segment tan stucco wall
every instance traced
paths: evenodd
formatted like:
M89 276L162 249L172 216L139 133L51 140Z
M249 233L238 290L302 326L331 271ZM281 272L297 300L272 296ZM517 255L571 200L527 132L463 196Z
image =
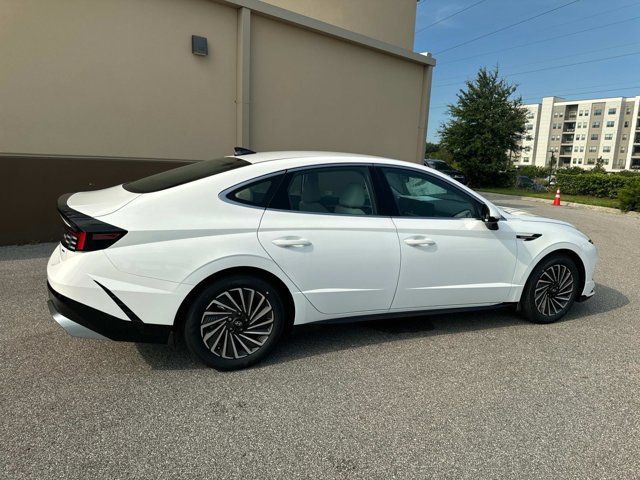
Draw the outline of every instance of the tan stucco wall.
M253 14L251 40L251 146L258 150L305 149L333 150L373 154L415 161L420 119L420 97L423 81L423 66L256 15Z
M264 2L350 30L413 51L414 36L417 4L415 0L263 0Z
M296 26L292 18L277 20L272 12L240 10L231 1L197 0L3 0L0 7L0 158L30 155L200 160L230 153L237 144L261 150L303 148L376 154L416 161L424 141L426 95L423 86L428 83L423 57L416 58L329 33L318 31L317 22ZM208 37L209 57L201 57L191 54L191 34ZM264 2L239 2L263 8ZM246 65L238 58L248 58Z
M0 5L0 153L127 156L132 157L205 159L219 153L232 151L235 141L235 93L237 9L216 3L199 0L120 0L98 1L76 0L3 0ZM208 36L210 53L207 58L191 55L191 34Z

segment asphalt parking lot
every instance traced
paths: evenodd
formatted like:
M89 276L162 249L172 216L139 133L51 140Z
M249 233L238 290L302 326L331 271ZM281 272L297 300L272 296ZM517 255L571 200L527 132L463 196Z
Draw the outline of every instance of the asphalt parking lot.
M224 478L452 478L619 479L640 477L640 218L511 199L496 202L572 222L593 238L602 259L596 272L597 294L591 301L576 305L564 321L550 325L531 325L508 310L339 326L299 327L266 362L246 371L219 373L194 363L182 345L146 345L72 339L51 319L46 308L45 265L54 244L0 248L0 477L13 479Z

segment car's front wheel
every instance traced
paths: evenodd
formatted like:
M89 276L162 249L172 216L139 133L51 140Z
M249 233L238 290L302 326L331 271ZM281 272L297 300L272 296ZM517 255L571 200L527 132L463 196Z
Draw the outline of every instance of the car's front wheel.
M233 370L247 367L259 361L269 353L283 333L285 322L285 311L278 292L267 282L259 278L241 275L221 279L208 286L199 293L189 308L184 327L184 336L186 345L192 353L208 366L221 370Z
M573 304L578 294L579 282L579 272L574 260L565 255L555 255L544 260L534 268L525 287L521 302L521 311L527 319L535 323L551 323L558 320L564 316Z

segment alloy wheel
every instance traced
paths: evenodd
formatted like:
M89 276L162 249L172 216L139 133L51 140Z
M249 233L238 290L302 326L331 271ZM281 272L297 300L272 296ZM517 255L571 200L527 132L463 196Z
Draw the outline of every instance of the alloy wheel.
M226 359L237 359L246 357L258 351L265 343L273 331L274 323L274 309L265 295L251 288L233 288L220 293L207 307L202 315L200 329L201 338L207 349L217 356Z
M572 297L574 286L574 279L571 271L567 266L560 264L556 264L547 268L542 274L538 280L535 287L534 296L536 308L543 316L553 316L564 310L570 302Z

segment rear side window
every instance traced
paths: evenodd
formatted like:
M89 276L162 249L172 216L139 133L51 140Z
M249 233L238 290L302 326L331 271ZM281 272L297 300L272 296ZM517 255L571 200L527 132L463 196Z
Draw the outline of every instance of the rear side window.
M310 168L294 173L283 197L277 208L300 212L351 215L372 215L376 213L373 198L373 191L368 166L346 166L344 167L330 167Z
M202 161L180 167L156 174L131 182L124 184L122 188L133 193L149 193L163 190L221 173L251 164L247 161L232 157L224 157L224 158Z
M235 190L226 196L231 200L248 205L260 207L266 207L270 201L276 189L279 185L283 177L283 173L279 175L272 176L267 179L257 181L248 185L243 186Z

